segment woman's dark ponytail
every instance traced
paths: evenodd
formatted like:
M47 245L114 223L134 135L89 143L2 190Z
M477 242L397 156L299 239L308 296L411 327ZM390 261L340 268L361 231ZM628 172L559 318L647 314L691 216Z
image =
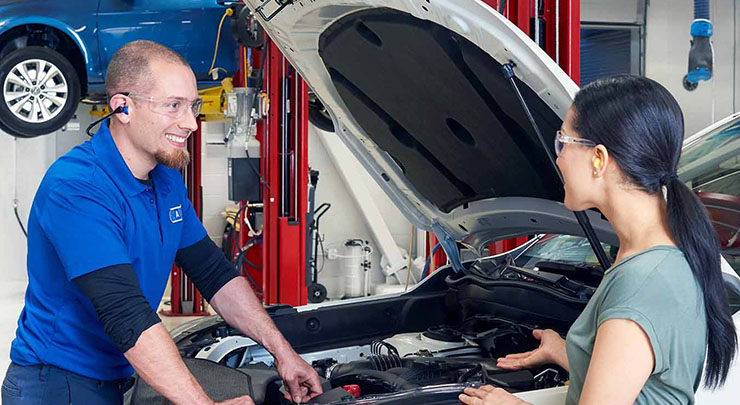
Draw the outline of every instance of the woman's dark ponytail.
M722 277L718 238L705 208L696 195L676 177L684 133L683 115L675 99L663 86L650 79L634 76L617 76L593 82L579 91L574 100L575 129L582 137L603 145L615 159L630 182L651 194L665 195L667 219L672 236L687 260L702 291L707 319L707 357L704 381L706 387L715 388L724 384L732 361L737 351L737 336L727 300Z
M717 234L711 224L708 212L697 196L676 177L666 183L667 209L667 216L672 236L688 261L695 277L702 289L705 305L707 324L707 359L704 379L705 387L716 388L724 383L737 349L737 336L727 301L723 283Z

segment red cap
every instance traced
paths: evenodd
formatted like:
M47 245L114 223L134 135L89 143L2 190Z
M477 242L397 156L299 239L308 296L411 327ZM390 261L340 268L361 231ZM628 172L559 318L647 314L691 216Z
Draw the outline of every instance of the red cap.
M343 388L346 391L354 397L359 398L361 394L361 390L359 385L355 384L352 384L348 385L344 385Z

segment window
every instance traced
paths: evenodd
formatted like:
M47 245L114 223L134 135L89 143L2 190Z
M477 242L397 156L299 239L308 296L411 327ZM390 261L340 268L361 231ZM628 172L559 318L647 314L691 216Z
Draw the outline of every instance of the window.
M679 165L679 177L693 190L706 206L718 235L722 254L736 272L740 273L740 117L727 122L691 141L684 147Z
M617 25L583 24L581 30L581 68L580 85L583 86L597 79L622 74L642 74L641 61L641 28L637 25Z
M587 239L578 236L549 234L543 236L533 245L521 254L516 260L517 265L530 268L535 267L538 262L543 261L555 261L560 263L601 268L596 256ZM601 244L611 262L614 262L618 248L604 243Z

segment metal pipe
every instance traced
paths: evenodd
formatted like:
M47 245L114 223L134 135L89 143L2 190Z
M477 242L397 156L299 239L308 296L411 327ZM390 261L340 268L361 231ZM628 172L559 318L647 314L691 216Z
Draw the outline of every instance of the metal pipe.
M295 220L299 220L298 193L299 172L300 174L299 165L299 155L298 151L299 139L299 132L300 126L299 119L303 119L298 112L302 110L298 107L300 102L299 97L299 83L297 71L293 70L293 74L294 96L293 100L294 106L292 115L294 127L293 161L294 162L293 189L294 204L293 215L292 215Z
M502 69L505 79L507 79L512 87L526 115L528 120L532 125L541 145L545 151L551 164L562 184L564 184L563 176L558 167L555 160L552 149L547 145L537 124L514 79L515 75L513 69L515 65L512 61L503 65ZM583 211L575 211L574 213L602 268L605 272L611 265L609 260L585 212Z
M534 11L533 15L534 27L534 40L538 47L541 47L540 38L539 15L539 2L542 0L534 0Z
M560 60L560 51L559 47L560 41L560 0L555 0L555 57L555 61L559 66Z
M282 66L282 75L281 110L281 129L280 162L280 205L281 209L280 216L287 216L288 212L288 205L287 185L285 181L288 170L286 162L286 155L288 148L288 132L289 134L288 122L289 104L288 102L290 93L289 90L289 85L290 79L285 76L285 62L281 60Z

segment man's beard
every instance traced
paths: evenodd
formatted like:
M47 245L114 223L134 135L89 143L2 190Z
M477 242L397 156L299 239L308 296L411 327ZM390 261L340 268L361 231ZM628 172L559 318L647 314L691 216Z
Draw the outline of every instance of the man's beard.
M190 156L188 151L183 149L178 149L170 152L159 150L155 155L156 161L161 164L167 167L177 169L183 169L190 161Z

